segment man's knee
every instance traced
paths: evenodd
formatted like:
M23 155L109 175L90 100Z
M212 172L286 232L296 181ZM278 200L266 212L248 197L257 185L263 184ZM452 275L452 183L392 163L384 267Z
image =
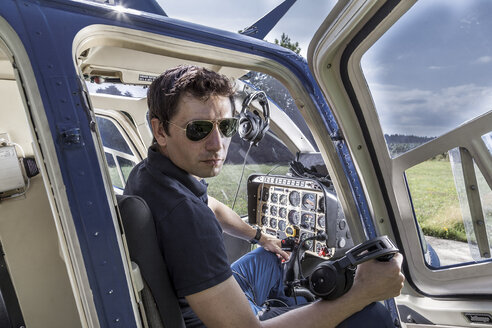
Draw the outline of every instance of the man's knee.
M394 324L392 321L390 313L385 306L380 303L371 303L362 310L356 313L338 325L337 328L358 328L362 327L367 328L395 328Z

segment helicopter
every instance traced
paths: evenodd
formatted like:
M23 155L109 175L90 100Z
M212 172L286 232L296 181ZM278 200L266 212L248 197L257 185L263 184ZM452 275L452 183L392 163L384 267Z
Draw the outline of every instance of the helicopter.
M130 169L145 158L153 137L149 126L146 89L164 70L183 64L207 67L236 81L236 115L249 95L265 95L250 100L247 110L270 125L264 137L254 145L236 136L232 139L230 155L220 178L208 180L210 193L235 209L248 222L281 239L296 237L303 240L324 232L328 236L322 240L311 239L300 263L306 274L320 263L339 258L356 245L386 235L404 256L405 286L400 296L385 303L393 315L395 327L489 327L492 323L491 245L492 239L492 113L489 108L492 97L488 83L492 63L488 38L491 5L483 1L386 1L338 0L312 38L306 59L291 50L262 39L296 2L287 0L239 34L169 17L156 1L83 0L7 0L0 6L0 92L2 99L0 129L0 327L152 327L152 313L175 328L182 324L169 298L169 309L152 309L145 300L142 266L133 260L131 229L126 224L121 198ZM450 221L443 221L441 229L433 230L426 221L428 212L441 212L449 218L452 207L459 227L455 236ZM224 234L230 262L252 249L249 243ZM421 190L421 185L439 173L438 181L447 181L453 198L442 206L441 187Z

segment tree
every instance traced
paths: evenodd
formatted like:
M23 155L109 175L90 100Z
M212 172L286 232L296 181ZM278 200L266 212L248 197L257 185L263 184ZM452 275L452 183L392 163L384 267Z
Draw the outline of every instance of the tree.
M110 94L113 95L122 96L131 97L133 96L131 92L128 91L128 90L123 93L118 88L116 85L112 84L104 88L98 88L96 91L96 93Z
M281 40L275 39L275 44L279 45L285 48L287 48L293 51L297 54L300 54L301 49L299 46L299 42L297 42L293 43L290 38L289 36L284 33L282 33Z
M105 88L98 88L96 91L96 93L101 93L115 95L122 96L122 94L120 90L114 85L110 85Z

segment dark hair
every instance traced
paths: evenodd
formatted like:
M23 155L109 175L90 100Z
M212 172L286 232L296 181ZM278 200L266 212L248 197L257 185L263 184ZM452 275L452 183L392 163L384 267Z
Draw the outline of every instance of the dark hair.
M187 65L180 65L180 66L167 70L151 83L147 93L147 102L149 110L150 118L158 118L163 124L164 131L169 135L169 122L176 113L179 100L182 95L188 94L201 100L206 101L212 96L224 96L229 97L234 110L234 102L233 98L234 92L234 87L230 80L225 76L202 67Z

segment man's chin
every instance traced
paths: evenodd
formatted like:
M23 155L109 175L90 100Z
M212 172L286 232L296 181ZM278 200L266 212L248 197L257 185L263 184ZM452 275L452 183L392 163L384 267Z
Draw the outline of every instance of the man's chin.
M221 172L222 166L222 165L214 167L213 167L206 170L202 170L198 176L201 178L209 178L217 176Z

